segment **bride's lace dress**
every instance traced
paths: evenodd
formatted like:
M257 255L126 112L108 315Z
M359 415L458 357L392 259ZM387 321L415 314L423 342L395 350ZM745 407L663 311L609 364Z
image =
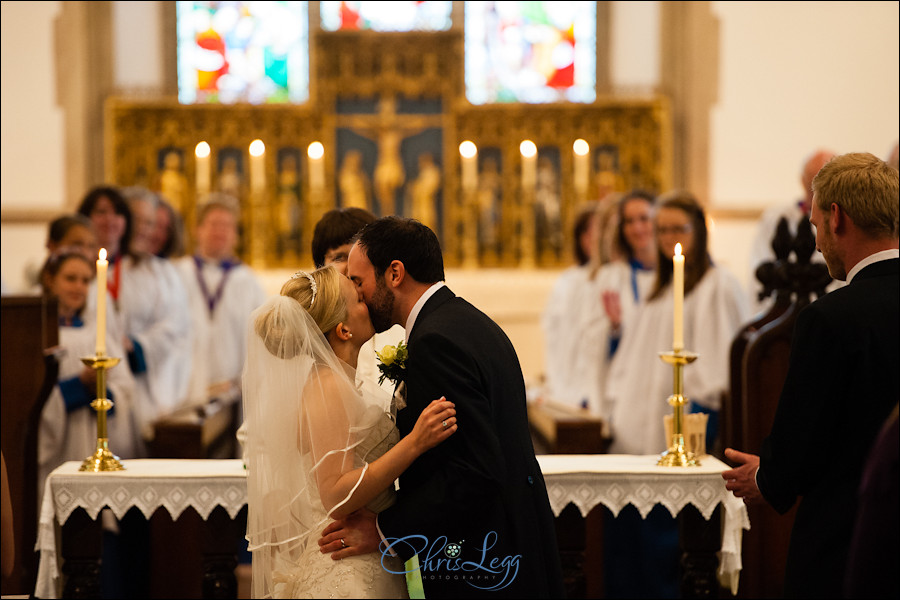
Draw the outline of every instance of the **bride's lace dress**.
M337 561L319 551L317 535L309 535L297 561L290 558L294 553L276 556L274 560L275 569L273 577L275 598L408 598L405 578L401 573L404 565L401 559L389 556L383 558L380 552L346 558ZM399 434L390 413L383 413L383 417L355 450L360 459L368 463L380 457L399 441ZM366 506L375 513L390 507L395 501L394 489L387 489ZM325 509L319 504L320 532L329 522ZM309 468L310 464L304 464L300 468Z

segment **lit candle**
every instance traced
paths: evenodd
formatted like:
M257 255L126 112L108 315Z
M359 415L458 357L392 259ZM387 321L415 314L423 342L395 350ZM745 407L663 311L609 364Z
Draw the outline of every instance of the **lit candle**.
M308 147L307 151L309 162L309 177L311 189L320 190L325 187L324 158L324 147L322 143L318 141L314 141Z
M674 304L673 349L676 353L684 349L683 332L683 312L684 290L684 262L685 258L682 254L682 246L678 242L675 247L675 253L673 259L673 282Z
M581 197L586 196L588 190L589 180L589 156L590 148L588 142L583 139L578 139L573 143L574 163L573 181L576 194Z
M265 176L265 145L260 139L256 139L249 145L250 163L250 186L252 191L257 192L263 191L266 187Z
M477 189L478 182L477 155L477 147L472 141L466 140L460 144L459 149L462 162L462 186L464 191L471 191Z
M520 145L520 152L522 156L522 170L521 174L522 182L522 190L523 194L533 190L536 184L536 166L537 148L533 141L529 140L524 140Z
M211 150L209 144L205 141L201 141L195 146L196 168L196 193L198 201L202 201L210 191L210 158Z
M107 252L105 248L101 248L99 252L99 256L96 263L97 271L97 327L95 352L97 356L103 356L106 352L106 306L107 284L107 271L108 267Z

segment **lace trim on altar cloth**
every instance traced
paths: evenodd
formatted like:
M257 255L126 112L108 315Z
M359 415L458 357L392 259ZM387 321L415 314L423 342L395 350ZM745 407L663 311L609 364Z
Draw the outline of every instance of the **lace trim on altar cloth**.
M40 514L35 550L41 553L35 596L42 598L59 598L59 560L56 543L56 526L66 522L74 510L81 508L95 521L102 509L108 507L117 518L121 519L132 507L136 507L149 519L159 506L165 508L175 521L188 507L193 508L205 521L216 507L222 506L233 520L247 503L246 474L241 460L176 460L143 459L123 461L125 471L98 473L83 473L78 471L81 461L70 461L60 466L47 478Z
M702 456L700 467L660 467L655 464L658 456L612 455L542 455L537 457L544 476L551 507L557 517L569 503L575 504L584 518L600 503L616 516L628 504L635 506L642 518L646 518L656 504L662 504L674 517L689 504L695 506L704 518L709 520L718 505L723 505L721 548L719 552L718 576L721 583L737 594L740 572L742 568L741 549L742 532L751 528L745 504L725 488L721 472L730 468L712 456Z

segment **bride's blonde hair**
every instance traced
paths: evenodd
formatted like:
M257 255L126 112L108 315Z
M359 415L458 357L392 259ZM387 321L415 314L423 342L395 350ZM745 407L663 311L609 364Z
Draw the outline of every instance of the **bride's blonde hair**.
M310 314L322 333L326 334L348 317L348 308L345 300L341 292L341 275L333 266L325 266L310 273L298 272L281 287L280 295L294 298Z
M341 292L340 279L342 275L331 266L327 266L309 273L302 271L298 272L282 286L280 295L295 301L309 314L322 334L327 338L329 332L348 317L348 307ZM288 359L298 355L308 353L310 340L300 327L299 323L289 317L290 311L285 311L283 306L275 304L268 310L257 315L254 324L256 333L264 342L270 353L280 358Z

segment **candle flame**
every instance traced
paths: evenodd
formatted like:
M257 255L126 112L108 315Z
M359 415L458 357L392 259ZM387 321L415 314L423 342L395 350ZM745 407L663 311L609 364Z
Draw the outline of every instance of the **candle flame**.
M249 151L250 155L254 157L258 157L262 156L265 152L265 144L260 139L256 139L251 142L249 147Z
M107 251L104 247L99 250L99 260L104 261L107 259Z
M573 144L573 150L576 155L581 156L585 156L590 152L590 147L587 141L583 139L577 139Z
M462 142L459 146L459 151L462 157L468 159L474 158L477 154L477 146L471 140L467 140Z
M675 256L681 256L682 254L682 246L680 243L676 243L675 250Z
M321 159L324 155L324 146L320 141L315 141L308 145L307 151L309 159L317 160Z
M210 145L205 141L201 141L196 145L195 150L195 156L198 158L205 158L210 156L211 150Z
M533 157L537 155L537 148L534 142L530 140L525 140L520 143L520 152L523 157L528 158Z

